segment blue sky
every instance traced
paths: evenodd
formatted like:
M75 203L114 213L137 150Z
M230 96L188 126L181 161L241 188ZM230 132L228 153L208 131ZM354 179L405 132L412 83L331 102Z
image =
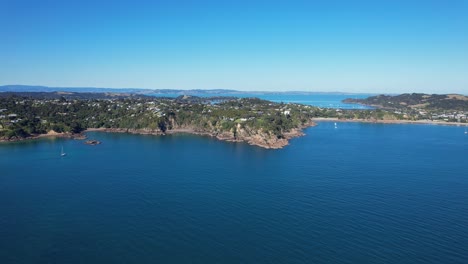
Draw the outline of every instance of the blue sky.
M468 93L468 0L434 1L332 1L118 1L40 1L0 0L0 84L21 84L55 86L91 87L201 89L221 88L238 90L380 92L392 93L409 92L450 93Z

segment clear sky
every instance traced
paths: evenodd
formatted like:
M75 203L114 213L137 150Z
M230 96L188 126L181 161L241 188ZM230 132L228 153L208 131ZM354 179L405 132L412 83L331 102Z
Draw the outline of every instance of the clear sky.
M238 90L379 92L394 93L407 92L468 93L468 0L419 1L415 0L323 1L244 1L240 0L218 1L85 1L46 1L0 0L0 84L19 84L57 86L91 87L201 89L221 88Z

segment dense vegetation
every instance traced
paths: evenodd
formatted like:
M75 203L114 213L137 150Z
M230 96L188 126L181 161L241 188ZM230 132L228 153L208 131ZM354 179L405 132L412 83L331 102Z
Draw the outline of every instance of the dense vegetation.
M225 133L229 133L235 137L239 134L270 136L280 139L288 132L311 124L311 120L318 117L374 121L383 120L435 120L459 122L467 122L466 103L460 97L449 99L445 96L410 96L411 101L406 94L398 97L379 96L361 100L347 100L347 102L358 102L375 105L374 102L385 102L385 108L366 110L352 110L321 108L297 104L276 103L255 98L214 97L204 98L189 96L181 96L177 98L164 98L124 94L75 93L52 92L54 93L0 93L0 139L13 140L47 133L52 130L58 132L79 133L88 128L131 129L164 133L171 130L183 129L215 135ZM433 106L442 105L447 108L446 102L457 102L453 107L464 111L421 110L417 105L423 105L419 99L424 99ZM392 100L398 107L394 108L386 107Z
M363 99L347 99L343 102L352 103L357 103L376 106L388 109L404 109L411 108L415 109L434 110L459 111L468 111L468 96L453 94L447 95L433 94L414 93L410 94L403 94L394 96L384 95L373 96Z
M162 132L173 129L188 128L203 132L215 132L234 131L239 128L260 129L281 138L283 133L308 123L313 114L308 106L289 104L280 104L253 98L242 99L221 97L205 98L186 96L173 99L169 98L108 96L104 96L105 99L96 99L97 95L87 98L85 94L62 94L52 93L45 96L41 93L34 96L21 94L11 94L0 96L0 136L7 139L16 138L23 138L32 135L48 133L48 131L78 133L88 128L113 128L146 129L158 130Z
M403 94L394 96L384 95L373 96L363 99L347 99L343 102L350 103L355 103L373 106L385 111L388 113L393 113L398 119L409 120L431 120L457 122L467 123L468 119L468 97L463 95L451 94L446 95L413 93L414 94Z

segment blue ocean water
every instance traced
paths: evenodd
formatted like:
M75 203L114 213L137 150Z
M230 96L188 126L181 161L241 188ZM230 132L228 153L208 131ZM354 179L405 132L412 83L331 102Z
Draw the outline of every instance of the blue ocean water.
M0 145L0 263L7 263L413 263L466 263L468 256L468 137L460 127L421 125L397 125L342 123L335 129L333 123L323 122L305 131L307 135L292 140L290 145L280 150L267 150L241 143L229 143L206 137L187 135L152 136L103 133L89 133L90 137L103 141L100 146L88 146L77 140L51 139ZM62 144L68 155L62 159L59 154Z
M309 93L305 94L291 93L246 93L236 93L232 94L228 93L224 94L223 93L215 94L194 94L197 96L202 96L206 97L215 96L233 96L243 98L256 97L258 98L275 102L294 103L330 108L353 109L372 109L372 107L365 106L363 105L343 103L342 100L349 98L358 99L366 98L373 95L371 94L350 94L328 93ZM166 93L162 94L150 94L151 96L160 97L170 97L174 98L183 94L179 93L173 93L171 94Z

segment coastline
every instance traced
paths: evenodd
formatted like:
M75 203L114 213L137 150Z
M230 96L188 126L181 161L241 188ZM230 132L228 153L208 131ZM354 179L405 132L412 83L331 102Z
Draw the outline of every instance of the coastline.
M86 135L83 133L84 131L81 133L76 134L70 133L64 132L66 133L58 133L54 131L50 131L46 134L39 134L28 136L30 137L20 138L8 139L0 138L0 143L11 143L24 141L35 140L43 138L64 138L82 140L86 139Z
M420 120L378 120L356 119L350 119L328 118L313 118L312 120L316 122L346 122L367 123L390 124L419 124L434 125L457 126L468 126L468 123L448 122L442 121Z
M303 126L296 128L284 133L284 138L277 138L273 137L269 134L263 133L259 133L252 135L246 135L234 136L231 132L215 133L217 132L200 131L190 127L172 129L164 132L156 129L138 129L116 128L89 128L83 132L96 132L119 133L126 133L144 135L153 135L160 136L183 133L202 136L214 137L219 140L230 142L244 142L250 145L261 147L267 149L280 149L288 145L290 139L305 135L302 130L308 127L315 126L315 122L311 121Z
M234 142L244 142L250 145L261 147L267 149L280 149L288 145L290 139L305 135L303 129L317 125L316 122L345 122L362 123L385 124L417 124L434 125L457 126L468 127L468 123L464 123L424 120L377 120L355 119L325 118L312 118L310 122L302 126L285 133L283 138L277 138L273 137L269 134L259 131L254 134L242 133L242 129L239 136L235 136L230 132L217 133L217 132L200 131L190 127L172 129L164 132L157 129L138 129L116 128L89 128L79 134L65 133L59 133L52 131L45 134L34 135L26 138L0 139L0 143L12 143L16 142L41 139L42 138L64 138L82 140L87 139L86 132L128 133L130 134L162 136L166 135L183 133L195 135L214 137L221 141Z

